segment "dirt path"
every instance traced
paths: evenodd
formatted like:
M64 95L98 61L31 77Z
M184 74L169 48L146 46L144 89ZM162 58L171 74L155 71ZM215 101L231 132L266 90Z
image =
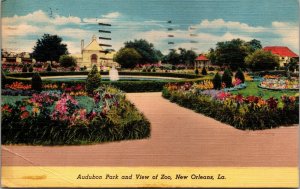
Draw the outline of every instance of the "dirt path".
M39 146L2 146L2 165L20 165L91 166L203 166L297 166L298 158L298 127L294 126L260 131L241 131L215 120L169 102L161 97L161 93L131 93L126 95L150 121L152 125L152 134L150 139L115 142L103 144L78 146L45 147Z

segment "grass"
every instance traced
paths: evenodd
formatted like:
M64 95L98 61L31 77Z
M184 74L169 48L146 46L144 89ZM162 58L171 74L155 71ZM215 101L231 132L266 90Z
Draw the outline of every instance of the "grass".
M9 104L13 105L16 103L14 102L20 101L25 98L30 98L27 96L6 96L2 95L1 98L1 104Z
M283 90L275 91L266 89L258 88L259 82L246 82L247 86L246 88L238 91L233 91L230 93L237 94L241 94L244 96L252 96L250 95L260 96L265 99L272 97L279 99L280 99L281 96L285 94L289 96L294 95L299 91L296 91Z

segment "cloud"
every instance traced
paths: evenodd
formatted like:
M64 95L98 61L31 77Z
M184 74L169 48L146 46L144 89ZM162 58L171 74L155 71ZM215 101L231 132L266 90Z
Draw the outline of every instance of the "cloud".
M263 45L278 45L287 46L298 52L299 31L297 23L282 22L274 21L267 26L252 26L248 24L234 21L226 21L222 19L216 19L212 20L204 19L197 24L189 25L186 29L182 28L171 31L167 31L167 27L165 21L157 20L141 20L141 18L134 20L118 12L113 12L94 18L81 18L74 16L69 17L58 15L51 17L40 9L29 14L22 16L15 15L11 17L2 17L3 41L3 48L17 48L21 51L31 51L37 39L41 37L44 33L55 34L62 37L64 43L68 44L69 52L74 53L80 52L80 40L84 39L86 43L90 42L92 36L95 34L99 36L98 29L99 29L98 22L108 23L112 24L110 36L113 40L109 42L117 50L122 47L125 41L143 38L154 44L156 48L161 50L166 54L170 48L177 48L181 47L189 49L194 48L198 48L197 53L204 52L215 47L216 43L220 41L227 41L235 38L239 38L248 41L254 38L260 40ZM168 45L169 40L176 43L173 45ZM169 38L168 34L173 34L175 38ZM193 37L189 35L193 33L197 35ZM194 41L198 43L190 43Z

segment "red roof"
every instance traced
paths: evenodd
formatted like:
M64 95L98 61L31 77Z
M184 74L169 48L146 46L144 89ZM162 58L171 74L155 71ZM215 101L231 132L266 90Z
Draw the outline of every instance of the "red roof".
M264 51L268 51L272 53L273 54L280 55L278 56L285 57L298 57L298 55L296 54L287 47L283 46L268 46L263 48Z
M194 60L201 61L207 61L210 59L207 59L207 57L201 54Z

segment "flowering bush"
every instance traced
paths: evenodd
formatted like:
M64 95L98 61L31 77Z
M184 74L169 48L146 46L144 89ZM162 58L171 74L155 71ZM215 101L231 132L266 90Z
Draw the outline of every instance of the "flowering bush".
M222 122L227 123L239 129L250 129L248 130L266 129L278 126L284 125L297 124L299 120L299 100L298 96L287 96L285 95L281 97L281 103L279 100L272 97L266 100L260 97L254 96L249 96L245 97L240 94L235 95L225 90L182 90L182 86L178 85L166 85L163 90L163 96L171 101L183 106L194 110L203 114L214 118Z
M150 136L150 124L145 118L130 102L125 99L125 95L118 90L110 87L102 87L94 91L93 97L81 97L92 101L91 108L87 108L87 104L80 102L69 94L56 90L44 91L38 94L33 94L32 97L18 101L13 105L7 104L3 104L1 109L2 113L2 144L8 144L12 143L41 144L84 144L89 143L130 139L138 139Z

